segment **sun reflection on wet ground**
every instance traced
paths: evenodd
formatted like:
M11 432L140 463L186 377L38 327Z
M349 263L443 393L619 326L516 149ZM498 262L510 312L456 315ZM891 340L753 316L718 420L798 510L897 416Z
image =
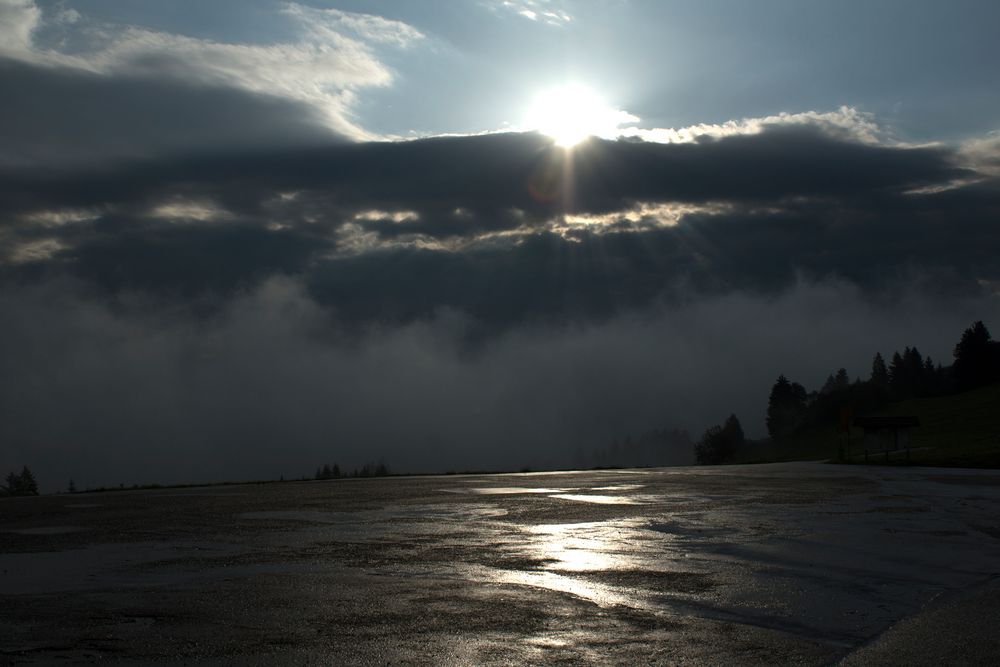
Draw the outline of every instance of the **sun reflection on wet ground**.
M620 545L615 545L620 531L610 522L541 525L530 527L526 532L537 540L529 546L529 550L535 550L541 558L552 562L546 568L561 570L594 570L609 569L620 565L627 557L620 553Z
M542 565L537 571L503 570L492 575L494 580L514 584L534 586L569 594L589 600L602 606L635 604L639 602L633 592L625 591L618 587L567 575L569 573L590 573L628 567L635 564L626 553L622 553L617 540L622 527L608 522L591 522L585 523L536 525L523 530L526 542L520 551L530 559L534 559Z
M638 490L646 486L642 484L614 484L616 485L600 486L591 487L593 491L617 491L622 492Z
M458 489L441 489L445 492L458 493L465 493L481 495L506 495L529 494L549 494L560 493L567 489L539 487L466 487Z
M630 505L639 504L639 500L629 497L608 495L590 494L578 494L561 493L549 495L550 497L565 500L598 504L621 504Z

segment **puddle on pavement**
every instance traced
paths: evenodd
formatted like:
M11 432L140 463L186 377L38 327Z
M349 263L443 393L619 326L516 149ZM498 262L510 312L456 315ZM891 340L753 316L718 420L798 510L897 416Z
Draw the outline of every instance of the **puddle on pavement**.
M544 571L502 570L474 567L472 573L492 582L528 586L564 593L590 601L602 607L616 606L639 607L647 607L632 590L622 590L615 587L597 583L554 572ZM475 570L485 570L480 573Z
M530 541L526 549L530 555L544 560L550 564L545 569L565 571L591 571L635 566L635 550L629 550L628 555L622 552L621 538L623 531L631 529L627 524L616 522L593 522L569 524L544 524L531 527L524 532Z
M645 487L647 485L641 484L620 484L614 485L593 487L589 490L596 491L624 491L637 490Z
M608 504L634 505L641 504L635 497L591 494L576 494L556 493L548 497L565 500L598 504Z
M505 495L528 494L549 494L565 492L574 489L558 488L520 487L467 487L458 489L441 489L445 492L462 494L463 493L481 495Z

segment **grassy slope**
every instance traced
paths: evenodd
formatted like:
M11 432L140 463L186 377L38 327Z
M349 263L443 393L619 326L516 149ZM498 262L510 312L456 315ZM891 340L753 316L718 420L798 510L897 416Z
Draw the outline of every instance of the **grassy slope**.
M914 464L980 467L1000 467L1000 383L954 396L908 400L886 406L875 414L882 415L914 415L920 418L921 426L911 431L911 444L910 462ZM738 455L738 462L753 462L816 459L837 459L846 437L834 429L810 431L782 441L763 440L750 443ZM863 461L862 432L858 429L852 429L851 461Z

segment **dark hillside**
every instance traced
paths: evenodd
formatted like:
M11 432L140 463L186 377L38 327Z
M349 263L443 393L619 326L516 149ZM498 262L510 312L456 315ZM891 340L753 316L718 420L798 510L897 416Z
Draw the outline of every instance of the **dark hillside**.
M1000 382L988 386L954 395L909 399L889 404L871 413L876 416L918 416L922 425L911 432L910 463L918 465L934 465L980 467L1000 467ZM809 429L785 438L750 441L736 454L736 463L823 459L837 460L845 454L846 436L841 432L831 427ZM862 430L851 428L850 462L864 461ZM906 461L904 452L891 456L891 462ZM881 454L877 457L870 453L869 460L876 462L883 460Z

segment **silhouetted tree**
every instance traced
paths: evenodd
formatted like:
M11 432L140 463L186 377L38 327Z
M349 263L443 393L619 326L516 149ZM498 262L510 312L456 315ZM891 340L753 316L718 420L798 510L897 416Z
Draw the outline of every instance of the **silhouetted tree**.
M889 384L889 374L884 360L881 354L877 352L874 357L872 363L872 368L870 378L870 382L878 388L887 388Z
M25 466L19 475L13 472L9 473L6 479L6 485L5 489L6 495L17 496L27 496L38 495L38 489L36 480L32 472Z
M965 330L959 342L955 347L953 352L954 356L953 373L959 391L975 388L1000 379L1000 346L991 339L991 334L981 320L977 321L969 328Z
M384 461L379 461L378 463L370 462L363 465L360 469L354 468L349 477L364 478L386 476L390 474L389 466ZM335 465L336 475L339 476L340 474L339 466Z
M739 421L735 415L730 415L722 426L713 426L706 430L702 437L695 445L695 455L697 463L711 465L723 463L732 459L738 449L745 441L744 433Z
M721 463L721 461L718 443L722 436L722 426L715 425L708 428L697 442L694 447L696 463L703 465L713 465Z
M946 385L943 371L939 363L936 366L930 356L924 358L924 365L921 374L922 387L921 388L921 394L925 396L936 396L945 393Z
M770 394L767 411L766 423L769 434L773 437L777 437L791 433L801 425L806 412L806 391L800 384L789 382L785 375L780 375L773 387Z
M924 395L924 360L917 348L906 347L903 354L894 353L889 369L890 387L893 398L898 399L910 398L916 396Z
M338 464L334 463L333 465L327 464L317 468L315 475L315 479L320 480L336 479L341 477L341 472Z
M22 471L21 475L22 487L25 495L38 495L38 489L36 480L32 472L25 466Z
M916 347L906 348L903 355L905 367L909 382L915 393L919 393L922 382L924 367L924 359Z
M76 491L77 490L73 479L70 479L68 484L67 491L70 493L75 493Z
M868 379L868 385L866 395L870 400L872 404L867 407L872 408L877 404L885 402L889 395L889 370L886 366L881 352L876 352L874 358L872 358L872 372Z
M818 393L820 395L828 395L847 390L850 386L850 380L845 368L839 368L835 375L829 375Z

